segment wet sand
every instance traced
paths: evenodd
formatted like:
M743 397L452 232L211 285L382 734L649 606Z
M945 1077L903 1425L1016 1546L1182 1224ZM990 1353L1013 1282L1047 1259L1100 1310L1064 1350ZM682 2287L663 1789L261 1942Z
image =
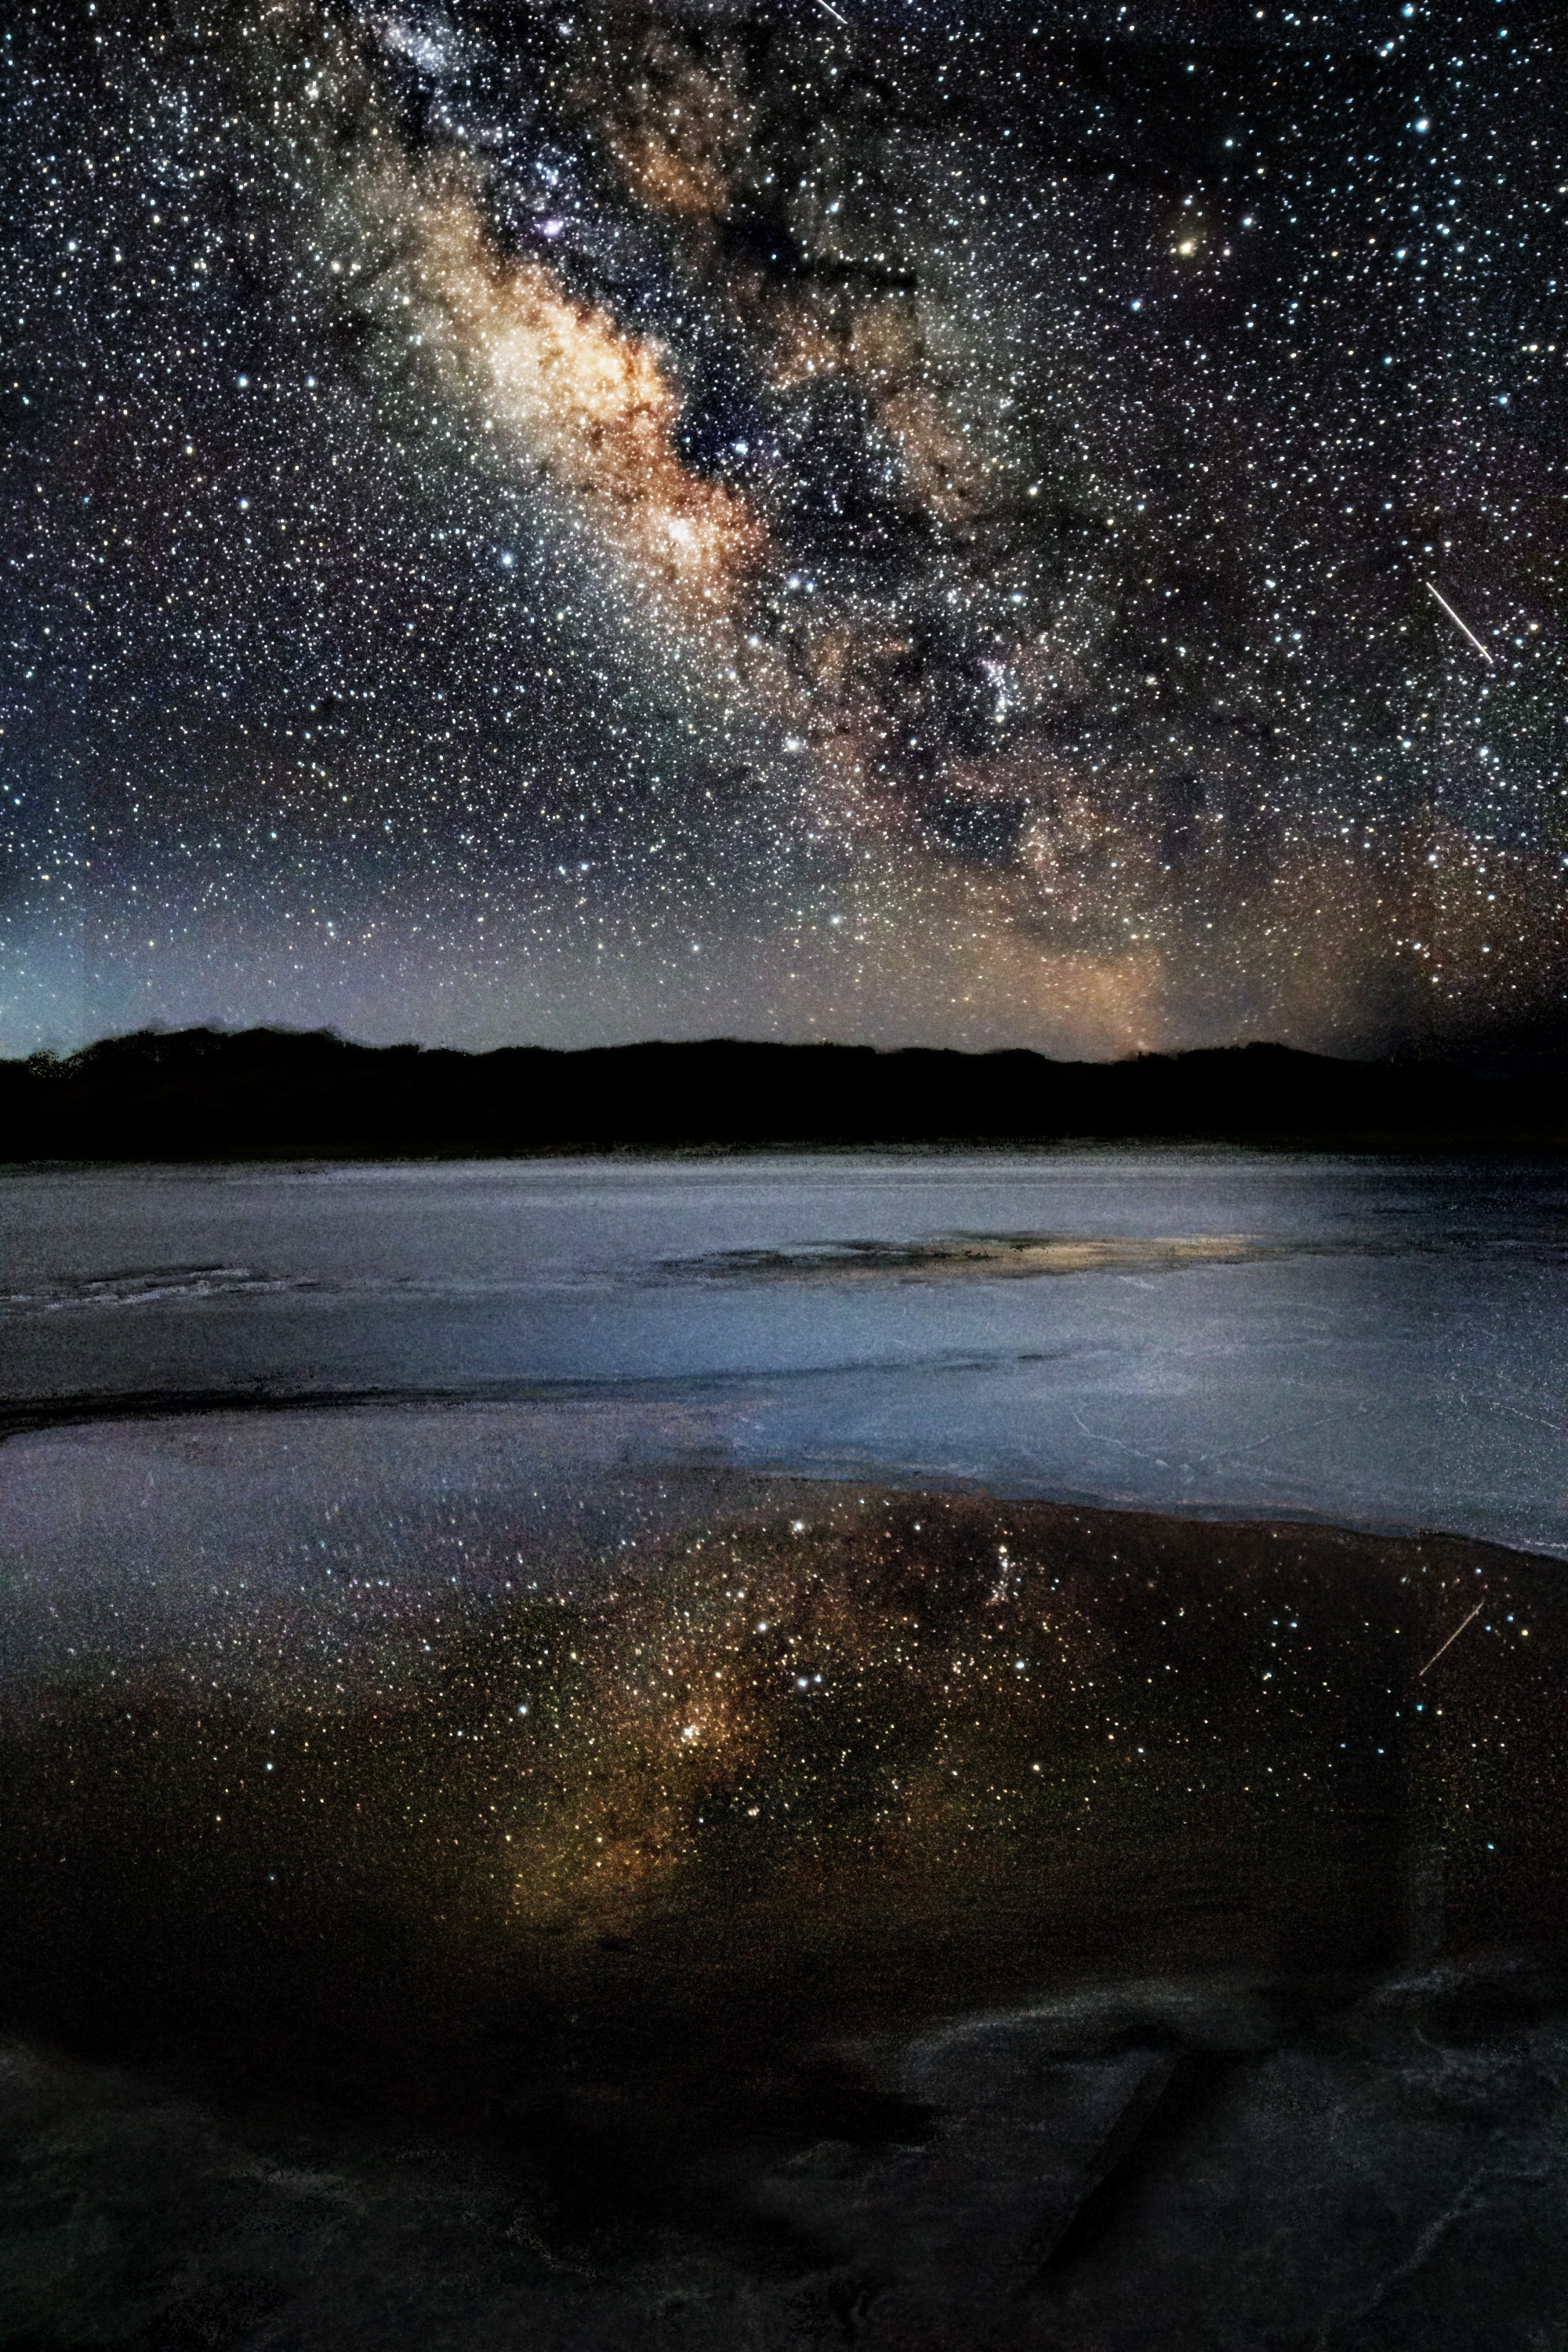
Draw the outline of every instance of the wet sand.
M566 1582L520 1545L511 1589L374 1606L374 1639L310 1645L268 1614L131 1664L54 1667L12 1691L0 1741L3 2028L34 2053L24 2105L131 2074L121 2102L178 2095L211 2131L382 2148L412 2134L523 2196L550 2263L716 2262L723 2278L879 2278L847 2341L945 2343L956 2311L1032 2344L1061 2276L1117 2231L1128 2181L1247 2072L1363 2017L1462 2015L1474 2047L1552 2031L1567 1923L1562 1852L1565 1598L1560 1564L1441 1538L1391 1541L1300 1525L1212 1524L948 1496L717 1477L693 1486L641 1551L610 1550ZM1024 2116L1047 2075L1077 2085L1051 2128ZM971 2219L970 2252L943 2238L942 2167ZM879 2179L924 2148L914 2207ZM686 2341L644 2331L624 2279L626 2341Z

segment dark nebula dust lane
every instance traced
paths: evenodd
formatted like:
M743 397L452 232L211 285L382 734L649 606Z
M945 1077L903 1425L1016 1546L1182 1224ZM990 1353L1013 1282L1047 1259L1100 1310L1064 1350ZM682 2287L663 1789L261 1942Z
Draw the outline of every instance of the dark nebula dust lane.
M1342 1048L1525 1030L1561 1011L1564 878L1563 55L1544 7L1289 9L753 5L134 7L108 0L89 14L26 16L3 41L4 375L4 1051L147 1022L285 1020L471 1045L740 1032L1107 1053L1265 1034Z

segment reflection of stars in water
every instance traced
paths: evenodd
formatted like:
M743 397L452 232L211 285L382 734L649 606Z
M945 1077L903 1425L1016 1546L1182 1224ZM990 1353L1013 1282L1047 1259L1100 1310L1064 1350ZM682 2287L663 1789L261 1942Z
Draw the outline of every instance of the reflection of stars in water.
M1394 1574L1371 1560L1348 1591L1326 1578L1311 1536L1298 1549L1270 1529L1227 1531L940 1498L826 1498L812 1518L714 1528L646 1551L627 1541L580 1599L492 1570L507 1555L504 1528L439 1601L356 1572L330 1595L302 1585L299 1612L254 1608L238 1589L222 1630L191 1656L177 1714L136 1675L111 1675L114 1769L156 1769L158 1818L185 1812L195 1834L259 1856L275 1903L322 1865L441 1883L464 1917L509 1919L520 1934L628 1932L640 1918L730 1881L816 1902L867 1873L879 1885L1022 1879L1048 1894L1052 1871L1124 1839L1135 1849L1174 1811L1225 1821L1245 1801L1324 1823L1343 1802L1401 1806L1408 1743L1444 1696L1416 1672L1473 1571L1447 1547ZM1484 1838L1484 1783L1540 1696L1528 1626L1500 1591L1484 1607L1486 1648L1507 1662L1507 1701L1468 1719L1464 1775L1447 1798L1456 1852Z
M15 541L28 599L4 689L24 901L12 920L16 1034L198 1014L334 1019L367 1034L558 1039L732 1027L1106 1051L1265 1031L1330 1042L1515 1022L1559 1001L1563 824L1553 436L1563 351L1541 290L1560 210L1545 52L1528 33L1436 42L1417 18L1337 42L1259 20L1251 51L1144 40L1118 23L1092 48L998 6L954 17L932 5L874 26L744 9L531 14L296 11L269 27L100 9L89 57L46 26L22 29L12 153Z

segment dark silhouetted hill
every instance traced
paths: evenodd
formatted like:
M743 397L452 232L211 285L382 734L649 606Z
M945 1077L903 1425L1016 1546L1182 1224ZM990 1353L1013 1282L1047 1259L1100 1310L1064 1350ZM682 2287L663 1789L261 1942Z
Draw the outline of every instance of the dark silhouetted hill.
M278 1154L431 1156L704 1147L1032 1142L1079 1138L1248 1139L1394 1145L1427 1142L1563 1144L1568 1138L1562 1066L1497 1075L1436 1061L1352 1063L1264 1044L1106 1064L1053 1062L1024 1050L986 1054L729 1041L640 1045L570 1052L521 1046L476 1055L413 1046L365 1047L324 1032L195 1030L108 1039L68 1057L0 1063L0 1155L6 1159L181 1160Z

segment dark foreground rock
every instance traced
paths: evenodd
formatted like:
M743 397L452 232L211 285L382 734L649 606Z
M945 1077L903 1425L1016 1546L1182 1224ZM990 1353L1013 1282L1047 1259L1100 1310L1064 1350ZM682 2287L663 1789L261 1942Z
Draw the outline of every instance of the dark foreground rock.
M970 2018L913 2042L837 2053L886 2090L884 2128L731 2154L709 2209L694 2179L684 2215L564 2214L548 2179L519 2153L225 2116L134 2076L10 2046L0 2063L0 2231L7 2284L0 2339L17 2352L62 2352L66 2346L407 2352L436 2345L570 2352L820 2352L847 2344L877 2352L1258 2352L1263 2347L1334 2352L1479 2352L1561 2346L1568 2291L1568 2012L1563 1986L1506 1964L1448 1966L1381 1979L1327 2006L1300 1985L1177 1980L1086 1986L1026 2011ZM908 2137L888 2137L897 2102Z

